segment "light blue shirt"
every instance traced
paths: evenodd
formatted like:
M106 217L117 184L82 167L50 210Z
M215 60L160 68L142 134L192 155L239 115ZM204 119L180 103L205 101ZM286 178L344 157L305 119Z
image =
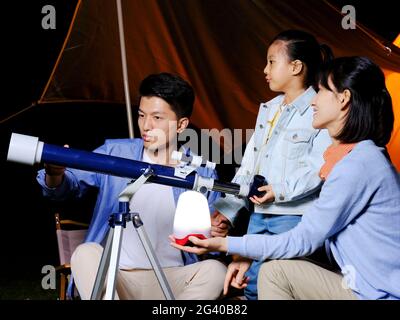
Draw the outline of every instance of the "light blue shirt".
M311 86L306 91L285 107L274 128L271 136L266 144L266 137L271 128L267 120L271 118L271 114L277 107L283 103L284 95L280 95L266 103L261 103L254 133L246 147L245 153L241 165L232 182L242 184L250 184L255 174L263 175L271 186L275 194L274 202L255 206L255 212L268 214L301 215L308 209L316 198L322 182L318 174L323 162L323 154L327 147L332 143L327 130L317 130L312 127L313 113L311 102L316 93ZM248 207L248 200L228 195L224 198L221 198L213 205L233 223L237 213L243 207Z
M99 190L92 218L86 238L85 242L102 242L109 228L108 220L111 214L119 212L119 194L124 190L131 179L114 176L98 173L67 168L61 185L55 188L49 188L45 182L45 170L38 171L37 180L43 191L43 195L55 200L64 200L71 196L80 198L85 194L89 187L95 187ZM94 150L94 152L134 160L142 161L143 153L143 139L115 139L113 140L106 140L105 144ZM216 178L216 172L207 168L199 167L196 171L202 176ZM206 193L211 213L215 210L211 204L219 197L219 193L211 191ZM176 204L180 194L186 190L174 187L173 192L174 200ZM196 255L185 255L185 263L188 264L197 261ZM145 228L151 228L151 226L145 226Z
M301 222L293 229L285 233L273 236L265 235L247 235L243 237L228 237L228 254L237 254L257 260L274 259L287 259L310 255L328 239L331 251L337 263L345 276L347 284L360 299L400 299L400 176L378 147L369 139L357 144L352 151L336 164L322 188L319 198L303 216Z

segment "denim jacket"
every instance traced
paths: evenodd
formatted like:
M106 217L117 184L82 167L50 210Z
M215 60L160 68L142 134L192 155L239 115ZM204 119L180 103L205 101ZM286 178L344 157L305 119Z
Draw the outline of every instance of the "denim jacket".
M44 196L57 200L63 200L71 196L78 197L82 197L85 193L88 187L97 187L99 191L93 215L85 241L101 243L104 239L106 234L109 229L108 220L110 215L119 211L119 207L118 196L132 179L113 176L99 173L67 168L65 174L62 184L55 188L49 188L45 182L45 170L38 171L37 180L42 188ZM143 152L143 139L115 139L113 140L106 140L105 144L93 151L95 152L110 155L133 160L142 160ZM199 167L196 171L202 176L216 178L216 172L207 168ZM219 197L219 193L211 191L206 194L208 201L211 214L214 210L212 203ZM192 254L183 253L184 263L189 264L197 261L197 257ZM185 191L184 189L173 187L173 195L176 204L180 194Z
M281 105L285 95L280 95L266 103L261 103L254 133L246 147L245 153L241 165L232 182L242 184L250 184L255 174L263 175L271 186L275 194L274 202L255 206L255 212L270 214L289 214L302 215L318 195L322 182L318 174L323 162L323 153L332 142L326 130L317 130L312 127L313 113L311 102L316 93L310 86L303 94L298 97L290 104L285 107L267 143L265 143L270 128L267 121L270 117L270 113L273 106ZM248 199L239 198L228 194L225 198L221 198L213 205L233 223L237 213L243 207L248 207Z

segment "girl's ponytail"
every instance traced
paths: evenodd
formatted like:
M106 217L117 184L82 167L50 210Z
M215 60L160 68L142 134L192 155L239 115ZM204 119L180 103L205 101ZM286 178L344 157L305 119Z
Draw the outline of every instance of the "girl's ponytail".
M325 44L320 44L321 58L322 65L328 63L333 60L334 57L332 49L327 45Z

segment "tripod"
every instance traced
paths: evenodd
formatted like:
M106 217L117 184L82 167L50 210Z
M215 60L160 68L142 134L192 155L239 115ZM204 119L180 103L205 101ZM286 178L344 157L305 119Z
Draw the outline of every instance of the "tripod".
M164 273L156 256L153 248L145 230L142 222L138 213L129 213L129 204L130 200L137 190L154 174L149 166L145 171L136 181L130 184L123 190L119 196L119 212L111 215L109 221L111 227L109 231L105 247L102 255L93 290L91 296L91 300L100 300L107 272L108 271L107 283L105 296L105 300L113 300L115 295L116 279L119 261L123 228L126 228L126 223L132 221L133 224L156 276L166 300L174 300L174 296Z

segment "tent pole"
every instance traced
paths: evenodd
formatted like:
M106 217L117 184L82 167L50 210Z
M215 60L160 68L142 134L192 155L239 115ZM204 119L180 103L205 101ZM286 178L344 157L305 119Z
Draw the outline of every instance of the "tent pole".
M119 33L120 44L121 56L123 76L124 88L126 107L128 124L129 134L129 138L134 138L133 124L132 117L131 103L130 98L129 87L127 67L126 53L125 42L123 22L122 8L121 4L121 0L116 0L117 6L118 21Z

